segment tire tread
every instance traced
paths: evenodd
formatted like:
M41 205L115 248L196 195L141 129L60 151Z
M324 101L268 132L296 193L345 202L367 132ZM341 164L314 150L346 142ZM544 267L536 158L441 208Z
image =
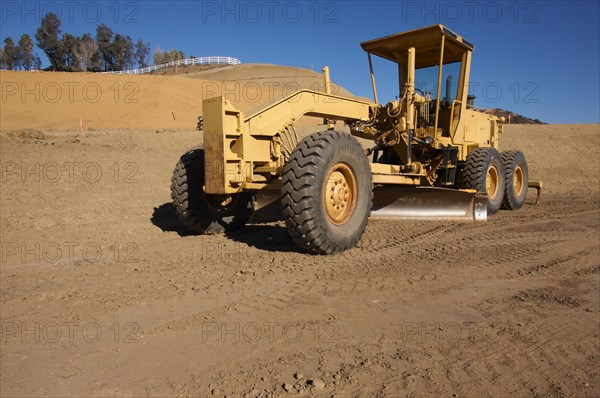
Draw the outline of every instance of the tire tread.
M332 241L328 239L319 219L319 212L316 194L319 181L318 173L324 159L329 151L336 150L337 144L346 145L356 152L362 152L360 145L351 135L334 131L328 131L313 134L302 140L294 150L284 169L281 205L285 222L292 239L303 248L314 253L323 254L328 254L349 249L360 239L366 227L368 214L362 222L359 228L349 239ZM369 170L368 177L369 189L368 208L369 214L372 204L372 179L368 162L365 155L362 166ZM356 188L360 191L360 187Z

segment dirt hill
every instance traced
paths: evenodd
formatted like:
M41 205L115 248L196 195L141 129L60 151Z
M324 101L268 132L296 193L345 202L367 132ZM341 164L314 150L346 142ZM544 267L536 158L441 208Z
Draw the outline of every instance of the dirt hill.
M182 75L200 72L212 69L221 68L227 65L211 64L204 65L190 65L174 66L162 68L148 73L151 75L156 75L167 76Z
M483 111L486 113L491 114L496 116L505 118L507 124L545 124L538 119L532 119L527 117L508 110L501 109L497 108L492 109Z
M15 130L25 128L31 128L40 130L79 131L81 122L84 131L118 128L147 130L158 129L193 129L201 109L203 81L177 77L122 75L82 73L38 72L12 72L2 71L0 75L3 89L2 96L2 117L0 123L0 130Z
M258 64L232 65L174 76L164 75L123 75L80 73L0 71L2 86L2 115L0 130L16 130L26 128L41 130L79 131L82 125L83 131L118 128L123 129L152 130L170 129L177 130L191 130L196 127L197 119L202 110L202 99L224 94L243 112L248 112L302 89L325 91L322 74L301 68ZM333 92L345 96L353 96L346 90L334 84Z

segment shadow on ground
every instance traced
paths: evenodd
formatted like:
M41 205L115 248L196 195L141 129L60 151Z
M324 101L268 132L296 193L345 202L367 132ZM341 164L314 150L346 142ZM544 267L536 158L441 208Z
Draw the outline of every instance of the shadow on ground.
M262 250L273 252L291 252L304 253L293 241L289 235L284 225L280 222L273 222L269 223L250 223L236 231L228 233L227 237L232 240ZM164 232L175 232L180 236L192 236L194 234L187 230L180 221L170 201L154 208L151 220L152 224L159 228Z
M233 240L256 248L262 250L273 252L286 252L305 253L294 243L287 230L284 225L271 223L269 224L249 224L238 230L230 233L227 236Z
M175 232L182 236L189 236L193 234L184 227L179 220L174 208L171 202L168 202L154 208L153 213L151 219L152 224L159 228L164 232Z

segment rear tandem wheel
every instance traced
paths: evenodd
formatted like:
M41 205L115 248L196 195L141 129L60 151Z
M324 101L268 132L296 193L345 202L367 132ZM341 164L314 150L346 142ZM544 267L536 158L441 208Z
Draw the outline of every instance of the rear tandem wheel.
M182 155L173 173L171 187L171 195L175 210L180 220L189 231L199 234L217 234L232 231L241 227L248 221L253 212L254 197L252 193L245 192L229 195L216 195L204 193L205 168L204 163L204 150L198 147L190 150Z
M504 196L505 188L505 177L503 164L501 155L495 148L487 147L481 147L476 149L468 155L459 177L459 187L465 189L473 189L479 192L488 194L488 204L487 211L489 215L495 214L501 207Z
M529 180L527 163L524 154L520 151L516 150L502 151L502 159L506 177L504 198L502 204L502 209L511 210L520 209L523 205L527 195Z

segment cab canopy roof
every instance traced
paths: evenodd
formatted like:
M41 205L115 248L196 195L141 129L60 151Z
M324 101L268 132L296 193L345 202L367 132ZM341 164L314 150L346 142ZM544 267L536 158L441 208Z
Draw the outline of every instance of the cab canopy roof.
M475 47L469 42L442 25L438 24L402 33L392 35L381 38L368 41L361 43L361 47L367 52L400 64L406 64L407 52L410 47L415 47L416 51L416 68L432 66L438 64L441 50L442 37L445 37L444 52L444 57L443 62L448 63L461 61L463 54L467 51L472 51Z

